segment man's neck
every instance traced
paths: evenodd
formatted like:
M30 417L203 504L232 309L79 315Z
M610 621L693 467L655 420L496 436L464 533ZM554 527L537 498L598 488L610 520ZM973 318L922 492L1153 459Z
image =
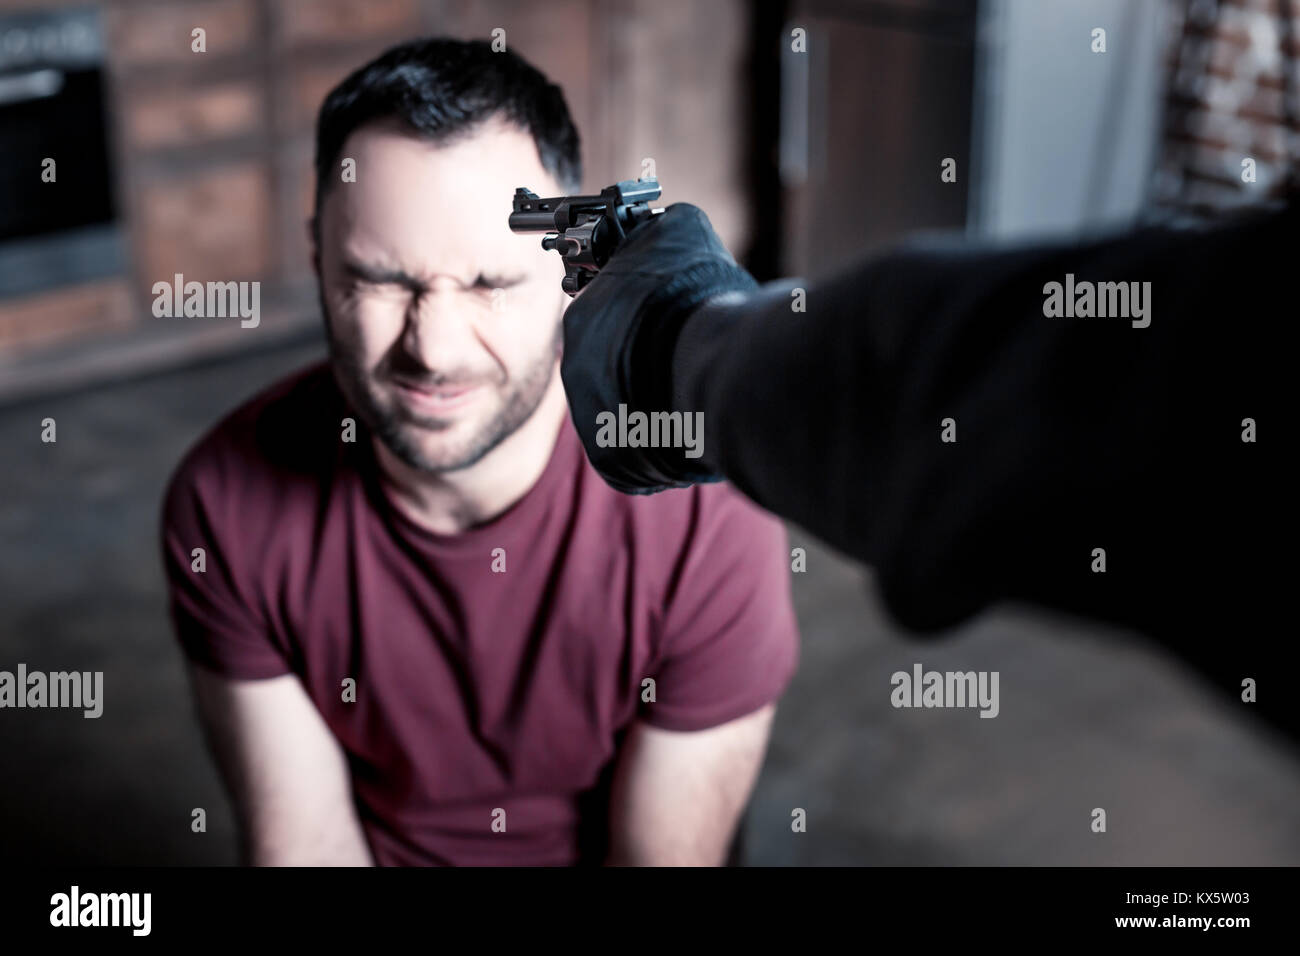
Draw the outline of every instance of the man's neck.
M395 507L417 524L439 534L456 534L495 518L521 499L537 482L550 460L567 410L561 379L557 371L541 402L529 420L473 466L448 473L434 474L418 471L399 459L377 438L372 439L386 492Z

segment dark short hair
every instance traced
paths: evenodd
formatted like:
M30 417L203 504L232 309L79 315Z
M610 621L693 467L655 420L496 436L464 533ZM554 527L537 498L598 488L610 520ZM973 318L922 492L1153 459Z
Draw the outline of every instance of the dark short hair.
M524 59L511 51L494 52L485 40L465 41L441 37L412 41L396 46L352 73L326 96L317 119L315 164L316 180L314 215L317 220L329 185L340 178L336 166L344 144L353 131L374 120L395 119L411 130L412 135L442 144L469 133L485 120L499 116L532 135L543 167L552 174L567 193L579 191L582 175L580 140L561 90Z

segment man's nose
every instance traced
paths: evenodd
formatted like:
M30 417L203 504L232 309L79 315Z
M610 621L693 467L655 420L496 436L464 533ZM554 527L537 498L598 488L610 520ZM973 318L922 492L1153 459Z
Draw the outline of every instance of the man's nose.
M473 330L468 311L457 292L449 289L427 289L412 301L407 313L402 338L403 348L412 356L419 359L427 368L434 369L452 364L465 354L473 341Z

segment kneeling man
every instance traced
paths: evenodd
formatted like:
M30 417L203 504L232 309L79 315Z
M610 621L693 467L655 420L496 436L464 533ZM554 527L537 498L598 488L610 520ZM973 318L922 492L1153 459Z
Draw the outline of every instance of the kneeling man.
M580 190L580 146L561 92L519 57L476 43L431 39L400 46L353 74L327 97L318 120L316 212L310 227L331 358L275 385L226 417L189 452L171 479L163 508L162 540L175 628L188 660L200 714L236 809L247 860L257 864L719 864L723 861L761 764L776 703L798 665L784 529L723 484L626 497L607 487L587 463L569 417L558 369L564 296L561 259L505 225L513 190L523 184L551 196Z

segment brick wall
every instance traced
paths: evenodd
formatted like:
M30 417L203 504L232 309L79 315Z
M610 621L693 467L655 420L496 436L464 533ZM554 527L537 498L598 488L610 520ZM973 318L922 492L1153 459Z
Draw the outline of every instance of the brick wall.
M323 95L346 74L393 43L429 33L489 38L494 27L506 28L508 42L563 87L583 137L588 189L639 175L643 158L654 158L667 201L690 200L706 206L732 248L742 247L747 221L742 170L746 6L742 0L553 0L544 4L521 0L107 0L99 5L108 41L109 102L118 196L130 259L129 274L83 289L63 289L0 302L0 359L43 346L94 342L105 333L148 335L159 320L150 315L151 285L181 272L187 280L261 280L264 324L316 317L304 223L310 211L314 119ZM0 13L86 2L0 0ZM191 51L191 30L206 30L206 53Z
M1197 216L1277 198L1300 167L1300 0L1225 0L1190 5L1168 0L1170 30L1166 67L1165 116L1151 200L1151 211L1158 217ZM1245 159L1253 162L1253 180L1243 176Z

